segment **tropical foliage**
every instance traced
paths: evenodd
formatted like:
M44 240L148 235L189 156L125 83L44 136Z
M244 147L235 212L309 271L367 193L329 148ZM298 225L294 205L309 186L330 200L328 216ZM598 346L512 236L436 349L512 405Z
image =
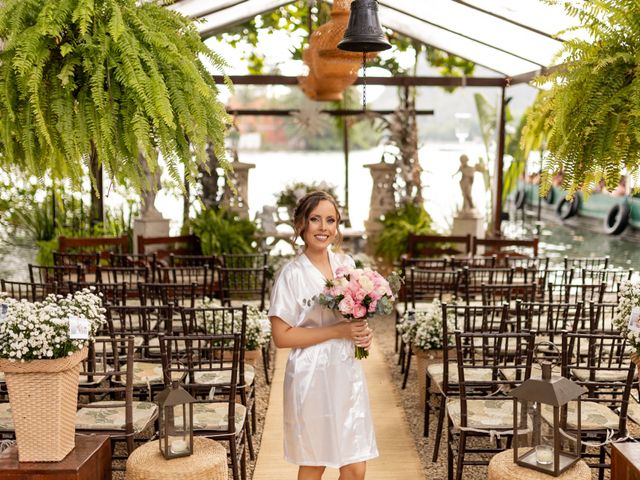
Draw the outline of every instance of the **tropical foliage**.
M631 173L636 172L640 164L640 105L637 100L640 89L640 55L640 3L634 0L598 0L589 2L563 2L568 14L579 19L587 35L566 41L562 49L563 66L539 78L537 83L551 85L550 89L539 96L527 125L527 130L542 130L548 132L547 156L542 177L542 195L550 188L551 180L556 173L563 172L563 187L570 196L581 190L588 193L603 178L609 190L615 189L624 170Z
M192 231L200 240L203 255L219 255L223 253L251 253L257 248L256 226L249 220L239 218L229 210L209 208L202 210L190 223Z
M224 61L204 45L191 20L153 2L139 2L135 0L65 0L53 2L46 0L5 0L0 9L0 37L3 42L0 63L0 163L37 175L71 179L77 186L93 163L102 165L107 175L119 183L128 178L139 191L148 183L137 155L143 154L152 172L156 170L159 152L162 156L169 172L178 181L178 164L183 163L188 178L196 177L198 164L205 164L207 140L212 141L217 158L224 159L223 139L227 117L223 106L217 99L217 88L203 61L220 70L225 66Z
M387 263L391 264L398 261L401 255L407 251L408 239L410 233L417 234L433 234L432 223L432 219L423 206L409 202L405 204L399 209L391 213L387 214L381 222L383 225L383 229L375 242L375 255L383 258Z

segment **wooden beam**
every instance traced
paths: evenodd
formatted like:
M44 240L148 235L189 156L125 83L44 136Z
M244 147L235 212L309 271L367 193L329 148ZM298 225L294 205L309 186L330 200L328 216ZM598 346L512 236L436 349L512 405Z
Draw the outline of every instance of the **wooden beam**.
M525 83L529 83L538 76L542 75L546 75L560 68L564 68L564 64L561 64L546 68L539 69L511 77L506 78L507 86Z
M227 109L227 113L231 115L246 116L287 116L301 111L298 109ZM330 110L324 109L319 112L333 116L354 116L365 115L371 113L382 115L387 115L395 113L395 110L358 110L342 109ZM433 115L435 111L431 110L417 110L415 115Z
M494 186L494 209L493 234L494 238L501 238L501 228L503 205L502 201L503 189L504 161L506 127L506 89L503 87L501 91L499 124L498 135L497 156L495 165Z
M502 87L507 85L508 77L452 77L430 76L417 76L375 77L366 76L366 85L406 86L431 86L454 87ZM228 77L234 85L298 85L298 77L278 75L232 75ZM224 84L224 77L220 75L214 75L213 78L217 84ZM354 85L359 85L363 83L363 79L359 76L354 83Z

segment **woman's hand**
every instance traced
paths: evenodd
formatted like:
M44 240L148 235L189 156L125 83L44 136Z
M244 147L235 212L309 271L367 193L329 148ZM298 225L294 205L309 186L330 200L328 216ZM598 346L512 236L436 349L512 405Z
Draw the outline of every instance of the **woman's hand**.
M359 347L363 347L367 351L371 345L373 336L373 330L367 325L367 326L363 333L357 338L354 337L355 345Z
M342 334L341 337L353 340L356 346L367 348L371 345L373 335L372 331L369 327L368 322L364 321L354 321L350 322L342 322L340 326Z

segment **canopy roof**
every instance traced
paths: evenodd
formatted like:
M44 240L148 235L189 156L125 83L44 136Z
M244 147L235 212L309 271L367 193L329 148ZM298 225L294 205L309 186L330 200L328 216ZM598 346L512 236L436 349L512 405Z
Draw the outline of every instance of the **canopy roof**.
M577 19L567 16L562 6L547 5L540 0L434 0L427 1L404 0L378 0L380 21L386 27L431 46L466 59L492 70L500 77L513 77L533 73L552 66L561 60L553 58L561 47L564 39L555 36L558 32L578 24ZM274 10L279 7L294 2L289 0L179 0L168 7L188 16L204 20L197 26L204 39L260 14Z

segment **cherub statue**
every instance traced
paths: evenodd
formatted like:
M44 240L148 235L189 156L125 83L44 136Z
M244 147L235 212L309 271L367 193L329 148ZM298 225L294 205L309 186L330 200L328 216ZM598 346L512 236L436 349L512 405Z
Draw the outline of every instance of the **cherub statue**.
M472 189L475 172L484 172L485 168L483 164L479 163L473 166L468 164L469 160L467 155L464 154L460 156L460 168L454 175L461 173L460 186L463 197L463 201L462 212L469 212L475 208L472 197Z

